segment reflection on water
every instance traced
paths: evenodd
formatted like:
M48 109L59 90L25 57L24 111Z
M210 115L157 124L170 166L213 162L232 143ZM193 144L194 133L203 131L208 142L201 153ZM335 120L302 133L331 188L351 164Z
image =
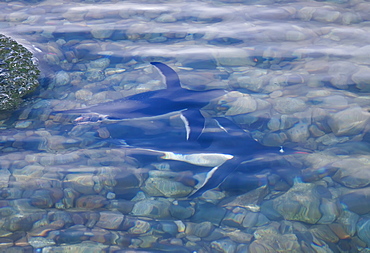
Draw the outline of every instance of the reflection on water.
M370 54L368 26L370 3L363 1L247 1L193 2L173 1L169 3L110 1L67 1L1 2L0 32L11 36L29 48L37 56L42 73L40 90L18 112L1 112L0 161L0 246L9 252L134 252L139 250L150 252L368 252L370 247L369 156L368 134L370 75ZM225 90L225 94L212 100L201 110L206 119L202 145L194 146L185 141L186 130L179 112L157 117L109 121L102 121L92 115L82 115L93 119L89 122L76 122L81 113L54 113L88 107L154 90L167 89L160 74L150 65L150 61L165 62L178 73L184 88L204 94L208 90L216 89ZM206 191L200 196L189 198L189 194L200 187L215 166L230 165L236 168L217 188ZM231 120L228 126L221 124L225 118ZM212 99L205 95L202 100Z

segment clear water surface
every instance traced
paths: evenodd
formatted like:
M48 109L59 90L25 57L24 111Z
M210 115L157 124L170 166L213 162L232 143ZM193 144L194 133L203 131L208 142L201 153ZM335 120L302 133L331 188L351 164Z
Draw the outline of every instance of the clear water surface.
M0 3L0 31L22 43L34 53L42 72L40 89L18 111L0 113L0 248L6 252L308 252L370 252L370 156L368 127L370 100L370 38L369 34L370 2L361 0L323 1L90 1L46 1L26 2L4 1ZM114 121L79 121L80 117L96 117L71 111L75 109L86 108L148 91L166 89L166 85L158 71L151 65L152 61L165 63L177 72L184 88L205 94L199 98L210 103L201 109L207 123L203 135L211 137L206 145L192 146L185 140L186 130L178 112L151 118L121 119ZM236 170L220 175L224 181L219 186L195 197L187 197L199 188L209 172L216 166L224 168L233 165ZM224 96L208 98L206 90L225 90ZM224 162L230 156L238 157L236 162ZM219 123L229 119L227 129Z

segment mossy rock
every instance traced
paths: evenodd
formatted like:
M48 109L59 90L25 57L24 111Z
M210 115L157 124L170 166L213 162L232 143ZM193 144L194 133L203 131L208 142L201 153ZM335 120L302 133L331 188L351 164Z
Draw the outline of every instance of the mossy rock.
M38 77L40 72L34 62L32 53L26 49L26 48L10 38L0 34L0 111L17 109L21 103L23 97L32 92L39 86Z

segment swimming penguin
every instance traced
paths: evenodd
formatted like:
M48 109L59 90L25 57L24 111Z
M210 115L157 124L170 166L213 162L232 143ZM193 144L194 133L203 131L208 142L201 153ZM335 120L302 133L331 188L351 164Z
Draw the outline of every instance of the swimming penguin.
M60 111L57 113L71 113L75 114L94 113L99 115L106 120L114 120L131 119L142 119L164 115L175 112L181 113L181 118L184 123L186 131L186 140L173 139L160 135L150 140L139 138L133 134L129 136L123 137L126 143L130 146L146 149L158 153L162 153L161 159L172 159L167 156L169 152L158 150L179 150L179 152L192 153L196 151L202 152L223 154L228 158L216 166L207 173L205 180L197 189L190 194L190 198L198 197L207 190L217 187L224 181L226 177L242 166L259 160L261 158L253 158L254 155L263 152L277 152L278 154L279 149L274 147L266 147L255 140L246 132L231 121L225 118L218 118L214 119L221 131L217 133L208 133L202 134L205 124L205 119L200 110L212 100L225 94L225 90L194 91L182 88L179 78L176 72L164 63L156 62L150 63L157 68L164 77L167 88L162 90L150 91L138 94L114 101L93 106L88 108L65 111ZM121 138L119 129L111 131L112 138L119 139ZM108 128L119 127L119 125L109 124Z

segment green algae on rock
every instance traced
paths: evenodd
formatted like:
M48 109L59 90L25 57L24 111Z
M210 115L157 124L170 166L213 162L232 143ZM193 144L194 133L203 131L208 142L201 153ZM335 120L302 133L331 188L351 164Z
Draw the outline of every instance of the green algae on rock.
M38 80L38 76L40 72L33 61L33 55L26 48L10 38L0 34L0 111L16 109L22 103L22 98L36 89L39 84Z

